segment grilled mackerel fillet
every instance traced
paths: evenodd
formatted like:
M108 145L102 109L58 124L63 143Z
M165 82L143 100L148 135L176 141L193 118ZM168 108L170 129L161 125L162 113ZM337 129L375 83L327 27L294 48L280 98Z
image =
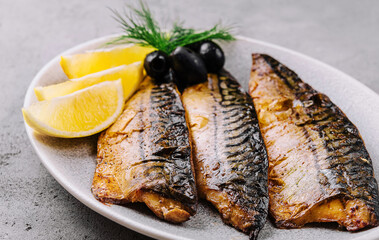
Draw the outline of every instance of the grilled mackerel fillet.
M98 141L97 165L93 181L92 191L96 198L104 202L121 204L131 202L143 202L159 217L168 221L177 223L185 221L196 212L197 200L196 187L194 179L188 127L186 121L184 109L176 86L172 83L165 83L157 85L148 78L141 84L140 88L126 104L124 111L117 121L106 131L101 134Z
M222 72L218 75L210 74L207 81L185 89L183 93L182 98L188 117L192 138L197 187L199 196L211 202L217 209L225 222L244 232L249 233L252 239L256 239L258 233L265 223L268 210L267 170L268 164L265 146L259 130L258 122L251 98L241 88L238 82L228 72Z
M372 163L363 141L357 129L337 106L331 102L329 98L302 81L295 73L268 55L253 54L253 59L249 91L254 101L262 133L267 149L269 161L269 184L270 212L275 220L277 226L281 228L293 228L300 227L309 222L337 222L351 232L368 226L377 226L379 214L378 186L374 176Z

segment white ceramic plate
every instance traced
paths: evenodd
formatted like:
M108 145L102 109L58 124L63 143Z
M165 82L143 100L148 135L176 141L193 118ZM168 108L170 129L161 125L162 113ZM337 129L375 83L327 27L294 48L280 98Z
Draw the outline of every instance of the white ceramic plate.
M227 225L223 224L218 214L211 206L204 202L199 203L198 213L187 222L179 225L170 224L157 218L142 204L131 204L127 206L120 206L116 205L108 206L97 201L93 196L90 191L95 165L97 135L92 137L77 139L62 139L43 136L35 133L26 125L27 133L34 148L44 165L57 181L69 192L80 201L95 211L124 226L151 237L162 239L248 239L248 236ZM289 67L299 74L301 78L318 90L328 95L347 115L350 119L359 129L374 163L374 171L379 175L379 128L378 124L379 114L379 96L364 85L343 73L325 64L296 52L277 46L245 37L238 37L237 41L222 46L227 56L226 68L239 80L246 90L248 82L251 62L251 53L256 52L269 54ZM301 229L282 230L274 228L269 220L260 233L260 239L376 239L379 235L379 227L356 233L338 230L335 224L313 224ZM33 90L34 87L56 83L67 80L59 64L60 56L77 53L103 46L113 35L89 41L60 54L41 69L30 85L25 98L24 106L26 107L36 101Z

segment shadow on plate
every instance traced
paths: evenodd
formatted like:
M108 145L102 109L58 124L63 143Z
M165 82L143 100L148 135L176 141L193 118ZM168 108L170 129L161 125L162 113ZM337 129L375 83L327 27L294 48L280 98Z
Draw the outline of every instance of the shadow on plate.
M44 145L50 147L48 148L53 148L58 151L65 151L70 150L74 151L77 149L81 149L86 151L86 154L88 154L91 156L96 156L97 152L97 140L100 133L91 136L79 138L61 138L48 136L34 132L33 131L33 135L36 140Z

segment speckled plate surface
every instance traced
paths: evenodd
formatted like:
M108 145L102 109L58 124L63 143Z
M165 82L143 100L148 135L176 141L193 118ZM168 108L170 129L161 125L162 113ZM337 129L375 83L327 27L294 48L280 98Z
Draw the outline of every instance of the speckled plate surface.
M171 224L163 221L154 216L143 204L131 204L127 206L105 205L97 201L91 193L90 188L96 164L96 147L97 135L79 139L62 139L43 136L36 133L26 125L26 129L31 142L45 167L61 185L81 202L95 211L124 226L146 235L160 239L248 239L248 236L223 223L214 208L204 202L200 202L197 214L185 223L178 225ZM337 70L325 64L296 52L277 46L245 37L238 37L237 41L222 46L226 54L226 67L241 83L246 90L248 82L251 62L251 53L255 52L269 54L297 72L302 79L318 90L328 95L346 114L354 124L358 127L373 161L375 173L379 174L379 123L379 96L360 82ZM356 233L338 230L337 225L332 223L318 224L311 224L301 229L282 230L274 228L269 219L260 234L260 239L290 239L294 240L299 239L351 239L362 240L379 239L379 227ZM27 92L24 103L25 107L37 101L32 88L61 82L67 79L60 67L59 62L61 55L77 53L103 46L102 45L115 35L89 41L60 54L41 69L32 82Z

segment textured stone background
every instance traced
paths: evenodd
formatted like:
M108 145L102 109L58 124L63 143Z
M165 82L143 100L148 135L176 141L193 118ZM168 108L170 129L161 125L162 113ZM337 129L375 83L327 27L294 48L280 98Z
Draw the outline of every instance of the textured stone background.
M143 236L119 225L99 215L82 204L64 190L43 167L28 140L23 124L21 109L27 87L39 69L53 57L64 50L88 40L119 31L107 7L119 9L124 5L125 1L64 0L35 1L27 0L16 0L12 1L0 0L0 106L0 239L148 239ZM277 0L262 1L240 0L220 0L216 1L196 0L192 1L184 0L171 1L167 0L147 1L156 16L169 23L179 18L185 20L188 26L201 28L210 26L220 20L237 26L239 34L280 45L298 51L327 63L354 77L378 93L379 88L379 1L374 0L302 1Z

